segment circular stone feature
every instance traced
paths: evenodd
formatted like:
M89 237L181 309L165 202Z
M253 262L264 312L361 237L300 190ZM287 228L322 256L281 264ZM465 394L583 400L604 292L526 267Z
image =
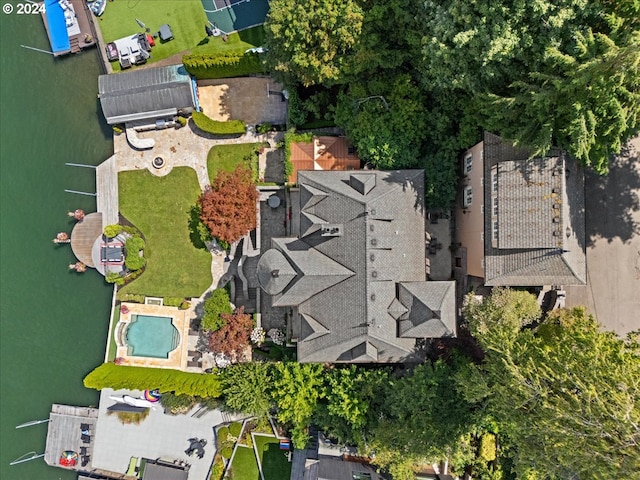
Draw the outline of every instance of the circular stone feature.
M281 203L281 200L276 194L272 195L268 198L268 205L272 208L274 209L279 207Z
M162 157L158 156L159 157L155 157L152 163L153 163L154 168L159 169L163 167L164 167L165 163L164 159Z

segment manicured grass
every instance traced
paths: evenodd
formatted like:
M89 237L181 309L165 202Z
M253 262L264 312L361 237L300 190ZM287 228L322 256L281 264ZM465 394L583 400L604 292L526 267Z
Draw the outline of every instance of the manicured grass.
M169 24L174 35L174 39L164 43L156 38L156 46L152 48L150 63L159 60L192 48L207 37L204 28L208 21L205 14L200 0L178 0L146 1L119 0L108 3L104 13L100 18L99 23L105 42L110 42L114 40L139 33L143 30L137 23L136 19L142 21L152 34L156 33L162 24Z
M265 480L276 480L289 478L291 474L291 463L288 462L287 453L279 448L279 440L273 436L254 435L254 439L257 451L260 457L260 462Z
M207 42L201 42L189 49L191 54L209 54L219 52L244 52L248 49L255 47L263 46L265 37L263 25L262 25L239 32L229 34L225 43L221 37L209 37Z
M247 159L253 152L256 147L260 145L259 143L254 143L250 144L224 145L213 146L208 154L207 161L208 174L211 182L215 179L218 171L233 172L238 165L244 165L248 168L252 168L250 160Z
M238 446L231 465L234 480L260 480L260 475L256 461L254 450L245 446Z
M137 23L136 19L143 22L153 36L163 24L169 24L175 39L162 43L159 38L154 39L156 44L152 49L149 64L180 53L212 53L222 51L245 51L250 48L264 45L264 30L262 26L254 27L241 32L230 34L226 42L220 37L206 37L205 26L208 22L200 0L164 0L160 1L138 0L119 0L108 3L105 12L99 19L99 25L105 42L109 42L144 31ZM115 71L121 70L118 61L110 63Z
M120 310L118 306L113 313L113 320L109 337L109 349L108 360L111 361L115 359L117 351L117 345L115 339L115 330L119 321L120 317Z
M195 248L190 239L189 224L189 211L201 193L195 172L189 167L178 167L165 177L156 177L146 170L119 172L119 191L120 213L137 227L146 237L145 255L148 260L145 272L138 278L120 290L118 295L126 293L142 294L147 296L198 297L211 285L211 256L207 251Z

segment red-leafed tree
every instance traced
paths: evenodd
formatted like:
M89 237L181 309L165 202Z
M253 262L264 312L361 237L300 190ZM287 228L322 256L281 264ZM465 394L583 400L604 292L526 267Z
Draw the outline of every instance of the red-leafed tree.
M226 242L232 243L238 240L249 231L256 227L256 204L258 196L255 184L252 180L250 170L239 165L232 173L219 171L211 186L208 186L198 199L198 203L201 211L200 218L210 231L213 237Z
M221 353L231 358L240 353L249 343L251 333L254 327L252 316L243 312L245 307L241 307L231 314L220 314L226 323L222 328L209 334L209 347L212 352Z

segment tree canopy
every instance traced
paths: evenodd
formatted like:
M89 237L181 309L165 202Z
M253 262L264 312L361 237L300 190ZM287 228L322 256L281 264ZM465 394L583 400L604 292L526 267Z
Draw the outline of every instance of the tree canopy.
M238 240L248 232L255 228L257 219L256 210L256 204L258 196L255 184L252 180L251 171L240 165L232 172L219 171L211 186L207 187L197 200L200 208L200 218L210 231L212 236L225 242L232 243Z
M296 121L300 124L299 112L322 112L322 122L332 115L336 124L343 128L363 159L378 168L425 168L428 205L448 208L455 198L457 158L461 151L479 141L484 128L544 155L551 146L558 146L600 174L607 171L609 158L640 128L640 5L637 1L525 0L511 2L451 0L376 0L339 2L334 0L294 2L274 1L266 27L272 66L291 89L314 85L298 96L311 105L296 106ZM319 98L336 105L316 105ZM322 88L330 88L331 95L322 96Z
M542 478L564 478L573 475L583 478L635 478L640 470L640 348L637 336L622 340L610 332L602 332L598 323L581 308L553 312L536 327L517 328L518 317L521 325L528 325L534 314L522 292L502 291L497 296L465 310L471 328L486 351L485 361L479 366L469 365L465 372L458 375L459 389L466 400L480 406L498 422L508 441L518 477L523 479L534 470ZM493 334L495 329L503 331L500 335ZM491 321L493 329L485 328Z

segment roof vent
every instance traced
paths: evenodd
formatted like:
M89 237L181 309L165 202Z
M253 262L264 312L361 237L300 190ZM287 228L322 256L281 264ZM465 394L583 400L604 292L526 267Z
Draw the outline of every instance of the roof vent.
M377 241L374 237L370 242L372 246L376 246L377 245Z
M376 175L373 173L355 173L350 175L349 182L350 186L363 195L367 195L376 185Z
M334 224L330 224L328 225L323 225L322 229L321 230L321 236L326 237L333 237L342 236L342 230L341 225Z
M560 230L554 230L553 232L553 236L558 237L560 237L562 234Z
M369 258L370 258L370 261L374 261L375 259L375 255L372 253Z
M371 301L375 301L376 297L375 293L374 295L373 293L370 297Z
M378 274L378 272L374 270L373 272L372 270L372 276L373 278L377 278Z
M560 209L560 204L556 203L554 203L553 206L554 209Z
M560 223L560 218L558 217L554 217L552 221L554 222L552 223Z

